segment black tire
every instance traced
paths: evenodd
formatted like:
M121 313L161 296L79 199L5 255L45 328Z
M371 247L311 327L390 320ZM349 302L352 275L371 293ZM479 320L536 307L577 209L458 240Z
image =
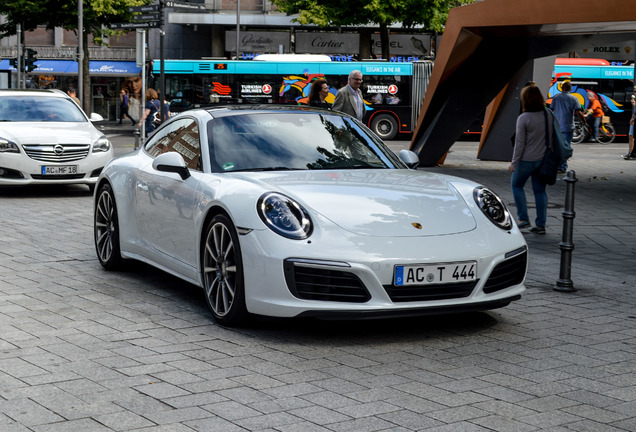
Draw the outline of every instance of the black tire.
M226 326L236 326L246 321L249 316L245 303L244 274L240 247L236 230L228 217L220 213L212 219L206 227L202 245L202 277L204 292L208 306L217 322Z
M396 119L392 116L388 114L379 114L372 119L371 125L371 129L377 136L383 140L390 140L394 138L398 133L398 124Z
M572 144L578 144L586 140L587 135L587 131L582 121L578 119L576 120L575 121L575 126L573 131L573 135Z
M114 194L109 184L104 184L99 190L95 201L94 216L94 237L97 255L100 263L105 269L110 270L121 269L123 261L121 254L120 245L118 217L116 204Z
M600 125L599 132L599 142L604 144L608 144L613 142L616 136L615 129L611 123L606 123Z

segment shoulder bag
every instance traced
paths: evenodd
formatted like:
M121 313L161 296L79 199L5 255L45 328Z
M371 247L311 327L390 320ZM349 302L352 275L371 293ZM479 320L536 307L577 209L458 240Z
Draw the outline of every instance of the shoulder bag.
M156 99L152 101L153 107L155 107L156 111L155 111L150 115L154 116L152 118L152 124L154 128L157 128L161 123L161 117L160 108L156 105L157 100Z
M548 111L547 107L544 113L545 123L545 136L546 150L539 172L539 180L546 185L554 185L556 182L558 167L565 163L572 154L572 148L568 146L564 139L557 121L553 114L550 112L553 121L552 134L552 139L550 139L550 131L548 123Z

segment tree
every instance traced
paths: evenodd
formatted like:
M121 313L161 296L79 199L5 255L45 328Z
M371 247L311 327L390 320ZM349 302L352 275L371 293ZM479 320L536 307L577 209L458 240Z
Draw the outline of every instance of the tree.
M17 24L21 25L23 38L25 32L34 30L39 26L45 26L50 30L59 27L69 30L78 30L78 0L63 1L55 0L4 0L0 5L0 15L6 16L6 22L0 25L0 38L17 34ZM83 0L83 22L84 32L82 32L83 52L83 62L81 66L83 71L82 94L86 95L90 94L89 55L88 36L92 34L93 40L96 44L104 44L105 36L111 36L122 32L109 29L110 24L121 22L129 22L133 20L133 16L128 7L143 5L154 2L154 0ZM89 99L85 96L83 106L86 112L90 111Z
M392 24L399 23L406 27L421 25L431 31L442 31L446 21L450 8L471 3L475 0L352 0L345 2L338 0L272 0L283 13L300 15L294 20L302 24L313 24L323 27L333 27L352 26L368 24L377 24L380 28L380 35L382 47L382 57L386 59L390 57L389 31Z

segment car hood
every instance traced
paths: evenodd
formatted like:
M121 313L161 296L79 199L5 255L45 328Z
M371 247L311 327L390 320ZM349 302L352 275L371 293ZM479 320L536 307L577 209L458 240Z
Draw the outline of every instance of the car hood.
M268 185L269 189L283 193L308 206L308 210L317 212L342 228L355 234L381 236L431 236L446 235L470 231L476 228L476 221L466 202L445 177L420 171L402 170L356 170L352 171L307 171L283 173L267 173L257 174L259 181Z
M58 122L4 122L0 124L0 136L20 144L89 144L103 134L96 129L90 122L80 123Z

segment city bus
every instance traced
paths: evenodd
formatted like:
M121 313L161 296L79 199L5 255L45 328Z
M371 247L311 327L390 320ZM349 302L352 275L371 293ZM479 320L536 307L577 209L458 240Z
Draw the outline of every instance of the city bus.
M615 128L617 137L626 137L629 127L629 120L632 114L631 98L633 94L634 82L634 66L612 65L607 60L601 59L579 58L556 58L551 84L548 93L548 101L554 96L560 92L561 84L564 80L570 80L572 85L571 94L578 98L582 106L587 107L589 103L586 92L591 91L597 94L602 104L606 116L609 116L611 121Z
M405 63L391 62L339 62L303 60L297 61L284 60L258 61L210 60L164 60L165 94L172 112L179 112L192 108L224 103L257 104L308 104L308 97L312 81L319 78L326 79L330 88L330 94L326 101L333 103L337 90L346 85L349 73L353 70L360 70L363 74L362 90L365 102L366 114L362 121L383 140L393 140L398 134L411 133L415 127L421 103L428 84L433 65L432 61L422 61ZM160 63L156 59L153 63L153 74L156 81L160 76Z

